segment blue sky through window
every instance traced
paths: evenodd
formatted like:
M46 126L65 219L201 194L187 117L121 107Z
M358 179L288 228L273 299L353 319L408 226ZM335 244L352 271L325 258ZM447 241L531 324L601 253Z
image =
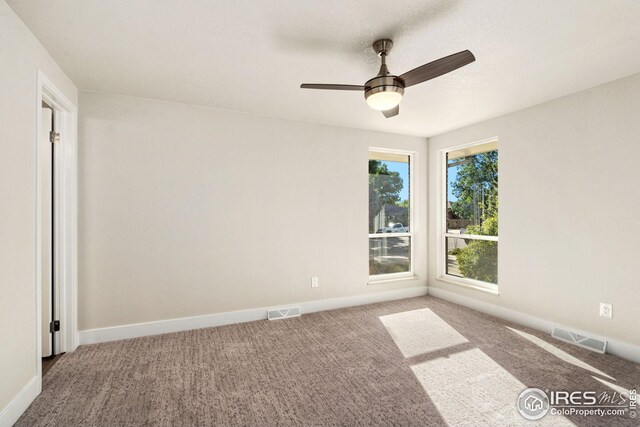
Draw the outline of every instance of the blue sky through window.
M388 170L394 172L398 172L403 182L403 187L400 193L400 201L408 200L409 196L409 181L408 174L409 170L408 163L401 162L383 161L381 163L387 166Z
M460 167L461 166L454 166L456 167L452 167L448 168L448 180L447 185L448 197L448 201L451 202L457 201L457 197L453 194L452 184L456 181L457 177L457 173Z

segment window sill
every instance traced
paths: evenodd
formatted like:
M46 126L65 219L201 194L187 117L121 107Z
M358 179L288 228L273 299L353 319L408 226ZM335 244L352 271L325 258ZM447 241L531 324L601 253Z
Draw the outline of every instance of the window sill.
M436 280L447 283L456 285L461 286L465 288L477 290L488 293L494 295L499 295L498 288L496 284L495 288L485 284L482 282L470 279L459 278L451 276L438 276Z
M411 273L395 276L379 277L381 278L370 277L367 285L372 285L386 283L397 282L411 280L415 280L419 278L418 276Z

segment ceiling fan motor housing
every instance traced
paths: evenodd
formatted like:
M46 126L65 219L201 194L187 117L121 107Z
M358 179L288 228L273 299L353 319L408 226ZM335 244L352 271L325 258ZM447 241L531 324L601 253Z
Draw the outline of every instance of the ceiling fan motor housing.
M390 75L383 76L377 76L369 80L365 84L365 99L372 95L376 93L383 92L398 92L401 96L404 92L404 85L399 81L398 81L396 76Z

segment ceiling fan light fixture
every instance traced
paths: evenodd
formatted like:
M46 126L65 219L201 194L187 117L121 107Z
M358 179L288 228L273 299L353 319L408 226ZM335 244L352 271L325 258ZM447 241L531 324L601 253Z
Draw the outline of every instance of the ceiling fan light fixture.
M395 86L390 86L386 88L390 90L384 90L366 94L366 99L367 103L372 109L380 111L384 111L392 109L399 105L401 101L402 97L402 92L396 89L402 89Z
M390 39L382 39L374 42L372 46L373 50L381 59L379 74L362 85L328 84L303 84L299 87L306 89L316 89L350 91L363 91L367 104L374 110L381 111L385 118L391 118L399 115L399 107L405 88L419 84L446 74L475 61L475 56L468 50L462 51L425 64L398 76L390 74L385 60L394 44Z

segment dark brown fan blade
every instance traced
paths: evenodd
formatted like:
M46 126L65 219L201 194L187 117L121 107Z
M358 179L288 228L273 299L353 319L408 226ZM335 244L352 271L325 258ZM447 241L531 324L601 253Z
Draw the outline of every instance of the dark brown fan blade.
M383 114L386 118L390 118L398 115L399 113L399 105L394 108L389 110L382 111Z
M440 76L455 70L472 62L475 61L475 56L468 50L466 50L461 52L447 56L429 63L416 68L399 76L398 79L403 82L405 87L412 86Z
M309 89L313 89L336 90L341 90L360 91L364 91L366 87L359 85L354 85L332 84L301 84L300 88Z

